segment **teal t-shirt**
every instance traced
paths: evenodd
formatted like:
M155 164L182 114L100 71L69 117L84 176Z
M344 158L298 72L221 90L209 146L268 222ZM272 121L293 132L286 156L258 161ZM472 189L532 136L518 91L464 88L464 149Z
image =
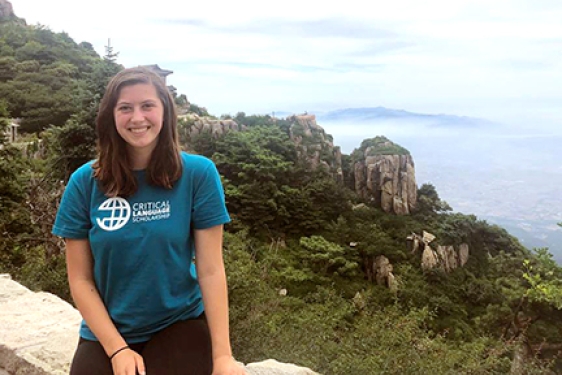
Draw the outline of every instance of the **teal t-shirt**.
M61 237L77 239L89 238L94 264L94 279L101 297L116 327L128 343L147 341L155 333L175 322L196 317L203 312L203 303L193 261L194 256L193 229L204 229L231 221L225 206L224 193L218 172L212 161L204 157L182 153L183 174L171 190L149 185L145 178L145 171L135 171L139 188L135 194L128 198L108 198L99 188L93 176L92 163L85 164L73 173L64 192L52 232ZM98 340L83 320L80 331L81 337L90 340Z

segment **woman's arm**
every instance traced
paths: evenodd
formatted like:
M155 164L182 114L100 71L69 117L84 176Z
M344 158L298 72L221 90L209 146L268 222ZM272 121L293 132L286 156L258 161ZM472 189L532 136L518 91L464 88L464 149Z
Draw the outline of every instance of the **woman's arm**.
M121 348L125 347L127 343L120 334L111 320L104 304L95 285L93 274L93 260L88 239L66 239L66 255L69 285L72 297L77 307L88 326L102 345L106 353L110 356ZM141 375L145 370L141 356L130 350L123 350L113 358L112 363L115 374L134 374L136 368Z
M194 231L197 273L210 332L213 352L213 375L247 374L234 360L230 344L229 329L228 301L226 277L222 252L223 226L219 225L206 229L199 229Z

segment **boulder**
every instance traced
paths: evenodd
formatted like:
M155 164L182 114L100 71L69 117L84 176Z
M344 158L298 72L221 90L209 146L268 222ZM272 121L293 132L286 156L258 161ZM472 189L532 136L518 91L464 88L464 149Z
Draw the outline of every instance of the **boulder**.
M397 291L397 284L394 276L392 272L393 271L393 267L388 258L383 255L380 255L375 258L373 265L373 273L375 277L375 280L378 285L386 286L388 288L393 291Z
M427 270L432 269L438 265L439 263L439 259L437 253L428 245L427 244L424 248L422 255L422 259L421 263L422 269Z

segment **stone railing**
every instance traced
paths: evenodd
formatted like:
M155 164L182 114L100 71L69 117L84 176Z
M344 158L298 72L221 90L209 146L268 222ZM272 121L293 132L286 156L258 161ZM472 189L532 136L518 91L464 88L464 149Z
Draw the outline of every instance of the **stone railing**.
M81 317L78 311L65 301L51 294L43 292L33 292L13 280L6 274L0 274L0 375L61 375L68 374L70 362L78 340L78 333ZM274 360L267 360L262 362L246 364L245 367L249 375L320 375L307 368L278 362Z

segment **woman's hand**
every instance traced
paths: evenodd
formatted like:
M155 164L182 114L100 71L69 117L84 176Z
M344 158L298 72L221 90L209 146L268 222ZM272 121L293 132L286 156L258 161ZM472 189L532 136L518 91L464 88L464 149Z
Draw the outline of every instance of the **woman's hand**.
M238 364L232 356L222 356L214 359L213 364L213 371L212 375L248 375L244 368Z
M111 359L112 366L114 375L145 375L146 372L145 369L144 361L141 355L129 348L118 353Z

